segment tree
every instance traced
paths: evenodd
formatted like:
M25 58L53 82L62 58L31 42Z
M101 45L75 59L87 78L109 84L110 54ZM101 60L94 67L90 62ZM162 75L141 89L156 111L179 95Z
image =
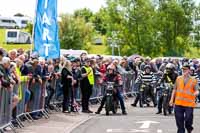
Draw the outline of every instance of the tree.
M105 19L107 19L105 17L107 12L106 12L105 8L102 8L98 11L100 12L95 13L91 19L91 21L93 24L96 31L102 35L106 35L107 31L107 24Z
M190 43L189 34L191 30L192 24L189 16L189 12L186 12L182 6L182 3L179 3L175 0L162 0L162 1L159 6L157 13L157 22L156 24L158 29L161 33L160 39L161 41L163 51L162 51L164 56L180 56L184 55L185 51L187 51Z
M74 17L76 18L80 18L80 17L84 18L86 23L91 22L91 20L89 20L93 17L93 13L90 9L84 8L82 9L76 10L74 13Z
M108 18L107 22L109 23L108 29L108 36L110 36L113 31L117 33L117 37L120 41L121 51L122 49L122 54L131 55L129 54L137 53L143 55L149 55L154 56L159 54L159 49L156 45L155 37L156 33L153 26L154 26L154 19L155 13L153 5L150 0L125 0L127 1L121 0L107 0L108 8L107 6Z
M193 19L194 25L192 34L192 38L193 46L199 48L200 48L200 3L194 10L193 15Z
M26 27L26 29L32 36L33 30L33 24L32 23L28 23Z
M61 21L59 24L59 29L60 40L61 48L68 49L84 49L88 50L90 47L92 40L92 36L94 32L94 31L91 24L90 23L86 23L84 19L79 17L74 17L66 14L62 14L64 15L61 15Z

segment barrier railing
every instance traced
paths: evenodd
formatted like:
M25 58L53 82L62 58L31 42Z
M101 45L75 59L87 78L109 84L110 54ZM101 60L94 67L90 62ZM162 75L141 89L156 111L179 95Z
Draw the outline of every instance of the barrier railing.
M12 117L12 112L11 114L12 108L12 91L9 91L8 89L1 87L0 88L0 132L4 133L3 132L5 131L3 129L7 127L10 127L13 131L14 132L15 132L14 128L11 122L12 118L11 115Z
M24 127L23 120L28 120L28 122L34 122L33 118L35 115L42 114L45 118L49 118L48 111L48 110L44 108L45 104L44 100L46 92L46 85L42 85L38 82L35 83L28 87L27 86L27 82L21 82L19 86L14 86L16 87L13 91L19 90L21 94L22 95L17 106L16 113L16 120L20 128ZM12 123L12 98L13 92L10 92L6 89L1 87L0 92L0 132L4 132L3 128L9 127L11 128L14 133L15 129ZM134 73L130 73L122 75L123 85L122 91L124 95L125 96L126 96L133 93L134 79ZM56 82L54 95L50 103L55 106L55 110L57 111L61 111L60 106L62 102L62 94L63 96L62 88L60 83L60 79L59 78ZM93 93L90 99L90 101L95 100L99 103L104 94L104 87L97 79L93 88ZM74 88L74 95L75 101L76 101L80 102L81 96L81 92L80 87L76 87L78 88ZM19 92L15 92L15 93L19 95Z

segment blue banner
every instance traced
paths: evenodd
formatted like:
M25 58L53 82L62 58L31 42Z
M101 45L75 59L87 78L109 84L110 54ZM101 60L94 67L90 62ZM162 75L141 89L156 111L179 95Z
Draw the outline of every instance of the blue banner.
M36 15L36 17L34 27L34 51L38 52L39 56L44 57L48 59L51 58L55 59L60 57L60 46L58 32L57 13L57 0L37 0Z

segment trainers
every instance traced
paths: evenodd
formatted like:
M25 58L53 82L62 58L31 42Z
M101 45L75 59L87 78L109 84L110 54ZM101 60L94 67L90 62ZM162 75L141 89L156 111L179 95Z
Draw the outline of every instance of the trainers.
M100 114L100 112L98 111L96 111L95 114Z
M88 113L88 111L86 110L82 110L82 113Z
M163 111L160 111L156 112L156 114L161 114L162 112Z
M136 104L131 104L131 106L136 107Z
M127 112L125 111L122 112L123 115L127 115Z
M70 113L70 111L66 110L67 111L63 111L63 113Z
M92 111L88 110L84 110L81 112L86 113L94 113Z

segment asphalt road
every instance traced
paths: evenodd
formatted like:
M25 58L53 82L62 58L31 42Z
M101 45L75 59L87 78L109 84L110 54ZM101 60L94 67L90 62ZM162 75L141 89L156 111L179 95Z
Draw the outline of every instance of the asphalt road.
M129 114L125 116L120 114L121 112L119 109L119 113L115 115L106 116L104 111L103 110L101 115L97 115L88 121L77 127L71 132L73 133L176 133L176 129L177 131L174 115L167 116L161 115L163 114L157 115L154 113L157 111L156 108L150 107L143 108L135 107L130 106L130 103L126 103L128 113ZM192 133L200 133L200 108L196 108L198 109L195 109L194 118L194 132Z

